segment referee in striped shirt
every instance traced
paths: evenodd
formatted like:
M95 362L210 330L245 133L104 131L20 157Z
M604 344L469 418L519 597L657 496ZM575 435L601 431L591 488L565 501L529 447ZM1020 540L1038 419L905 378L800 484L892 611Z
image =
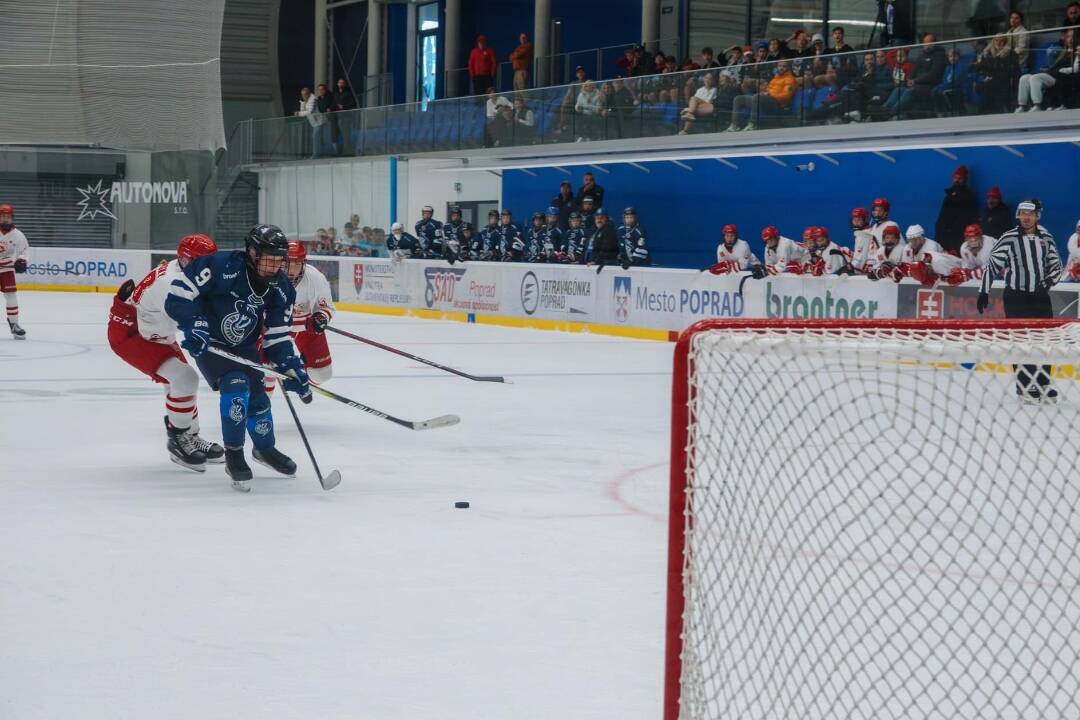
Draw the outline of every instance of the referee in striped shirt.
M995 276L1004 274L1005 287L1003 294L1004 311L1007 318L1054 318L1049 290L1061 278L1063 267L1053 236L1039 224L1043 207L1038 199L1029 199L1018 203L1016 213L1019 225L1002 235L994 246L984 271L977 307L981 315L989 303L989 292ZM1016 365L1017 393L1026 403L1056 402L1058 392L1050 386L1050 366Z

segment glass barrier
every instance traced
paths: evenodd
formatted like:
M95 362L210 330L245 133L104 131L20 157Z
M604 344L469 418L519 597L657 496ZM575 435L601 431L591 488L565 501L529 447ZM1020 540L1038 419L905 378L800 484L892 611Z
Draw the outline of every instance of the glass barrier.
M1007 113L1080 107L1080 58L1071 29L1061 29L842 53L825 53L775 60L766 59L764 50L719 69L675 72L573 84L304 117L263 120L250 123L249 162L272 162L346 155L379 155L634 138Z

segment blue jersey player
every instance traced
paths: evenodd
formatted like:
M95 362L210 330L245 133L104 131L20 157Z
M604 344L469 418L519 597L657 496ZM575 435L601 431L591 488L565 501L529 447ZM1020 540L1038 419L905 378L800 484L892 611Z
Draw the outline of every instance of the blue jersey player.
M289 337L295 293L283 269L289 240L277 226L259 224L247 233L244 250L218 252L191 261L172 285L164 308L185 334L181 346L190 353L206 380L220 395L221 421L227 471L236 489L247 492L252 473L244 458L245 431L252 437L254 460L284 475L295 475L296 463L276 449L270 402L260 371L207 352L211 344L252 361L260 361L260 337L264 354L277 369L293 377L284 383L284 390L298 393L306 402L310 397L307 375Z
M620 254L626 266L632 265L637 266L647 266L651 264L651 258L647 238L644 230L638 222L635 207L626 207L623 212L623 225L616 229L620 247Z

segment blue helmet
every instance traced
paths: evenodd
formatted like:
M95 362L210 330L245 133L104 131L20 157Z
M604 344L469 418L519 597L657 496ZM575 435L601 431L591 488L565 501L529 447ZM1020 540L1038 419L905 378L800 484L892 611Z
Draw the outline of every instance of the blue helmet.
M598 216L608 217L608 214L605 209L601 207L602 208L598 208L595 212L594 215L600 217Z
M554 206L549 206L546 211L546 215L551 216L556 216L560 214L559 209Z

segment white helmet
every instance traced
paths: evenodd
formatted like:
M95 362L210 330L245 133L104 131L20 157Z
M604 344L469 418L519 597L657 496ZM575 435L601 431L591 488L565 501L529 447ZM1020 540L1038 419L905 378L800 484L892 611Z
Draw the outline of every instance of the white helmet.
M925 232L922 226L917 224L909 226L906 232L906 237L909 241L914 238L925 236Z
M391 227L391 232L394 233L403 231L404 227L402 223L398 222L394 222Z

